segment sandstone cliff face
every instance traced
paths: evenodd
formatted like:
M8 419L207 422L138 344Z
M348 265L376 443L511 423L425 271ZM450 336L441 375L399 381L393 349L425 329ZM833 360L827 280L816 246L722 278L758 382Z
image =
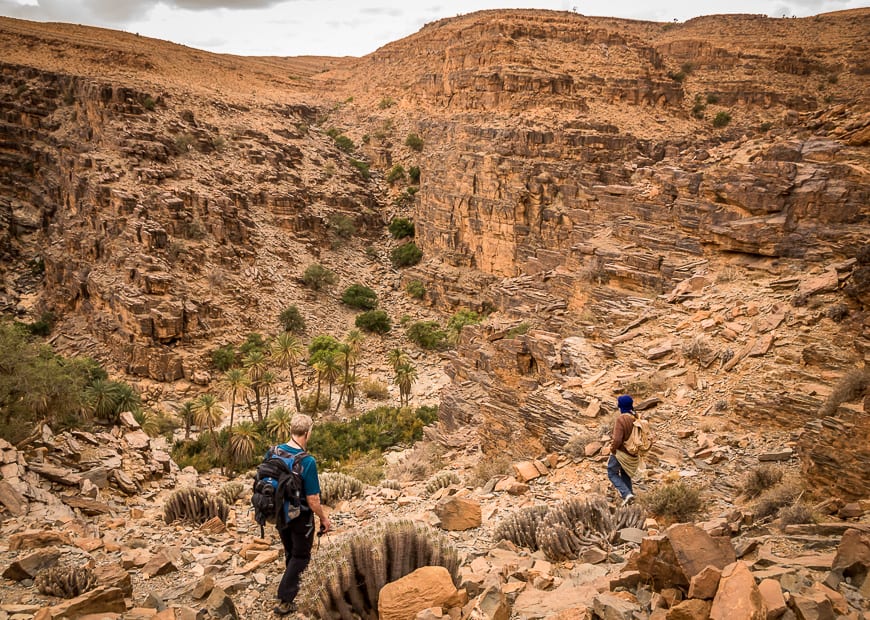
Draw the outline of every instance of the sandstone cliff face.
M374 76L375 96L393 96L398 103L368 123L400 118L426 140L422 154L401 153L401 159L421 162L422 184L413 212L426 262L407 277L424 279L432 304L497 311L502 323L483 331L470 330L447 366L454 383L444 396L441 415L449 424L476 420L485 450L558 448L574 433L597 431L599 413L611 411L615 392L670 393L660 411L666 420L683 408L727 410L753 423L785 426L818 438L817 411L840 376L867 360L867 306L844 297L858 251L870 242L867 165L866 43L859 31L870 26L866 11L837 13L804 20L773 20L756 16L720 16L676 24L647 24L535 11L483 12L436 23L359 61L360 73ZM822 447L804 451L805 467L830 484L836 470L856 452L828 449L829 432ZM866 491L867 462L860 456L856 475L834 483L840 493L860 495ZM839 325L825 322L819 307L846 303L851 317ZM369 92L351 74L331 74L347 93ZM807 378L822 360L829 365L821 387ZM804 277L833 273L821 289ZM505 335L520 324L538 328L513 338ZM728 286L730 280L759 279L764 285ZM846 340L843 349L830 349L830 340ZM802 309L810 297L816 314Z

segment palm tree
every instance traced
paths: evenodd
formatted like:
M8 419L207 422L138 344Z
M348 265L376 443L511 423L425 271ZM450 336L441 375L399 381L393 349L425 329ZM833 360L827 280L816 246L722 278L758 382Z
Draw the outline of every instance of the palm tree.
M347 409L353 409L355 398L357 394L358 383L356 374L352 374L348 375L345 375L343 379L343 388L345 395L345 405Z
M356 366L362 351L362 345L364 341L364 335L360 330L355 329L349 331L345 339L346 344L350 347L351 360L353 364L353 373L355 374L357 369Z
M339 366L343 367L343 370L340 376L345 378L349 373L349 368L352 358L352 354L350 345L346 343L342 343L336 351L336 361ZM343 398L345 385L342 381L342 386L336 406L335 411L337 413Z
M188 400L182 404L178 412L178 414L183 421L185 428L185 440L189 440L191 428L194 420L194 401Z
M274 409L272 413L267 419L267 430L275 437L278 442L282 443L288 440L290 436L291 426L290 422L291 418L290 412L283 406L279 406Z
M389 351L386 358L396 372L397 372L400 366L404 364L410 364L410 358L407 353L400 348L396 348Z
M410 363L403 363L396 370L396 375L393 382L400 388L400 406L409 404L411 388L417 379L417 373L415 368Z
M231 432L234 424L234 413L235 407L240 397L244 398L247 394L250 388L250 382L246 373L242 369L236 368L231 368L225 374L221 385L224 395L229 397L231 408L229 426Z
M328 387L329 399L327 409L331 404L332 393L334 384L342 374L342 369L338 361L336 352L330 352L323 355L321 360L323 367L323 378L328 382Z
M253 350L242 359L243 366L248 372L256 403L258 421L262 421L263 417L261 398L261 380L263 373L267 371L266 354L259 350Z
M296 412L300 411L301 407L294 375L293 367L298 364L304 352L304 348L301 342L289 332L285 332L278 335L272 346L272 356L280 367L285 367L290 371L291 384L293 389Z
M195 400L193 406L194 418L197 425L201 428L208 428L212 438L216 455L220 449L217 442L217 434L215 430L222 420L223 416L223 410L219 402L215 396L207 393L200 396Z
M229 442L229 452L231 467L233 470L237 464L250 462L253 457L257 442L260 438L253 423L251 422L243 422L235 427L234 432L231 436Z
M118 389L118 393L115 405L115 414L117 417L121 413L127 411L135 413L141 408L141 400L139 394L128 384L124 382L117 382Z
M105 380L96 380L89 385L85 390L85 397L95 417L102 419L110 419L116 410L116 405L119 394L118 385L116 382Z
M270 409L271 391L273 387L277 382L277 376L272 372L267 370L260 376L260 385L265 401L265 417L268 418Z

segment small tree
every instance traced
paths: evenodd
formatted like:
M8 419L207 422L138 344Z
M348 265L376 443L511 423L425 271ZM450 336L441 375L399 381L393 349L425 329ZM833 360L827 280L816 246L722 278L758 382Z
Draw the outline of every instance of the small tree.
M415 151L422 151L423 147L423 139L414 133L409 133L404 144Z
M353 284L346 289L341 297L342 302L351 307L366 310L372 310L376 308L378 304L377 296L375 292L370 288L360 284Z
M302 278L304 285L316 291L320 290L327 286L333 285L337 280L335 273L319 264L315 263L306 268Z
M415 279L408 282L405 289L408 294L412 297L416 299L422 299L425 295L426 290L424 284L419 280Z
M392 220L389 226L389 231L394 239L400 239L408 237L413 237L415 233L415 227L412 220L405 218L397 217Z
M421 172L419 166L411 166L408 171L408 175L411 182L415 184L419 184L420 180L420 176Z
M411 266L419 263L422 257L422 251L418 248L414 242L408 242L394 249L391 253L391 259L393 266L397 268Z
M305 322L297 306L291 305L281 312L279 316L279 321L285 332L294 333L300 333L305 331Z
M430 350L434 350L442 347L446 341L447 335L440 327L437 321L420 321L414 323L407 329L406 334L409 340L421 347Z
M235 362L235 350L233 344L228 344L214 350L212 353L212 362L217 369L223 372L225 372L231 368Z
M356 232L356 227L352 218L343 214L337 213L330 216L329 221L329 227L335 236L341 239L350 239Z
M356 327L371 332L383 334L389 332L391 328L391 324L388 314L382 310L371 310L357 316L355 322Z

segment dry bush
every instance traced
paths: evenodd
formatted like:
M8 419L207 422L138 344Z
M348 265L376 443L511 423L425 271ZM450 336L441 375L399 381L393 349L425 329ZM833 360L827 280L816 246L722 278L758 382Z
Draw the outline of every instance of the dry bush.
M755 518L762 519L776 516L783 507L794 505L804 492L801 481L797 475L789 475L784 477L776 486L769 488L760 494L754 508Z
M418 442L401 462L387 467L386 477L404 482L424 480L428 478L436 471L441 469L442 450L438 444L427 442Z
M801 502L790 506L785 506L779 510L780 529L784 529L787 525L798 524L806 524L815 522L815 516L812 510L806 503Z
M585 449L586 445L595 441L599 438L590 433L584 433L582 434L574 435L565 443L562 450L565 454L573 459L581 459L586 457Z
M744 496L748 499L752 499L761 495L764 491L773 487L781 481L783 477L783 472L781 468L774 465L766 464L757 467L747 472L742 482L741 489Z
M698 335L693 338L691 342L685 343L682 348L683 354L687 359L702 363L706 363L714 354L709 341L704 335Z
M473 472L469 478L468 482L475 487L483 486L493 478L511 473L511 468L512 460L507 454L501 453L494 455L481 455L480 459L475 467Z
M821 408L819 412L820 416L828 416L835 413L840 404L856 400L863 396L870 388L870 370L866 369L853 369L843 376Z
M382 382L372 378L367 378L362 383L361 388L366 397L375 400L385 400L389 398L389 392L387 386Z
M643 506L652 514L669 522L686 522L692 520L701 510L703 506L700 487L692 485L681 480L657 486L642 496L640 500Z

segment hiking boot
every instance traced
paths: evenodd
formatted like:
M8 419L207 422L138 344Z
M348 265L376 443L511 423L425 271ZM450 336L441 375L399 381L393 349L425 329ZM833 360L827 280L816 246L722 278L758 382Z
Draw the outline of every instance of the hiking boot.
M634 494L628 494L624 499L621 505L624 507L629 505L633 503L635 496Z
M293 613L297 612L297 607L295 603L286 601L282 601L273 609L274 613L280 616L284 616Z

